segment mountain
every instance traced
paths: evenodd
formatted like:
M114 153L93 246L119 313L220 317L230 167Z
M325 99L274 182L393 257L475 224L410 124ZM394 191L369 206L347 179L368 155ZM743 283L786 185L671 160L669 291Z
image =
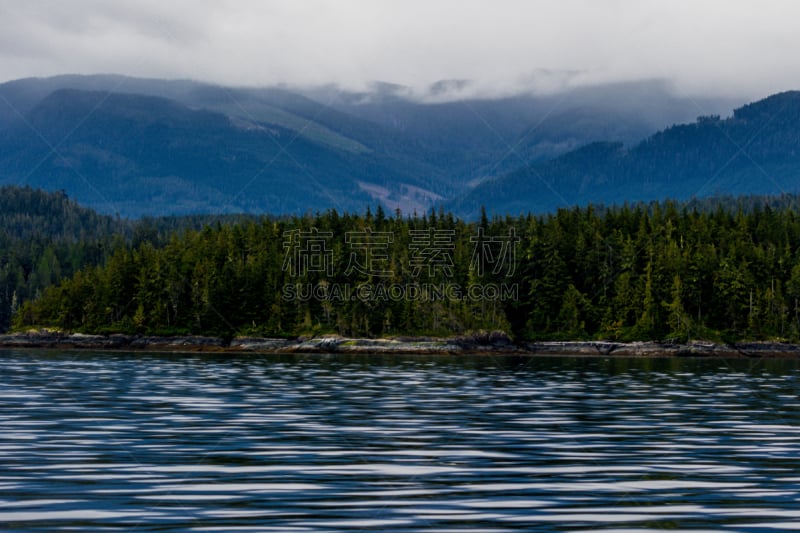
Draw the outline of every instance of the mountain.
M301 212L332 207L351 210L361 209L372 200L359 186L359 182L369 182L377 187L387 183L402 183L414 178L398 174L389 163L371 155L337 150L295 135L286 128L238 119L211 111L190 109L174 101L157 97L61 89L50 94L20 119L11 123L0 135L0 173L5 183L21 183L53 190L64 189L75 198L102 211L135 215L200 212Z
M529 165L492 181L483 183L448 205L462 216L477 216L481 204L498 213L545 212L556 208L589 203L621 203L627 201L666 199L685 199L726 194L778 194L800 191L800 92L794 91L775 95L735 110L731 117L703 116L693 123L670 127L629 148L614 142L593 143L546 162Z
M410 213L467 194L476 184L502 176L515 169L551 159L593 141L606 139L631 145L662 128L696 115L699 109L722 112L733 107L725 100L694 101L674 96L663 82L646 82L590 87L557 94L455 99L449 91L463 89L465 83L442 82L430 90L434 100L416 97L398 86L378 85L371 91L357 93L329 87L306 90L283 88L233 88L182 80L154 80L111 75L84 76L70 75L41 79L29 78L0 84L0 184L30 184L49 190L65 190L75 199L102 212L130 216L199 213L297 213L328 208L356 210L378 203Z
M428 92L434 101L412 99L410 89L395 85L377 84L370 92L350 93L333 88L308 94L337 109L381 125L391 130L413 136L430 153L429 157L465 187L503 175L524 165L553 158L594 141L610 141L634 144L659 130L674 124L693 120L699 114L728 114L735 104L727 99L698 99L676 96L668 83L657 80L580 87L551 94L522 94L500 97L469 97L455 99L440 87L462 87L465 83L435 84Z
M404 206L425 208L443 197L439 193L453 190L445 177L421 158L402 157L420 150L411 142L385 131L381 127L337 111L295 93L279 89L234 89L186 81L147 80L117 76L61 76L53 78L17 80L0 86L0 183L37 185L50 190L64 189L82 202L105 212L117 212L131 216L204 212L251 212L294 213L330 208L358 210L382 200L389 207Z

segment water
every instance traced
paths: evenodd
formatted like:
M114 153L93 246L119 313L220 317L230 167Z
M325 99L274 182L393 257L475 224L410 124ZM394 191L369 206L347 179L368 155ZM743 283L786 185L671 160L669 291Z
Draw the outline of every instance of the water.
M61 353L0 351L0 531L251 531L390 530L561 531L673 529L677 530L788 531L800 529L800 375L796 361L654 360L569 358L281 356L228 356Z

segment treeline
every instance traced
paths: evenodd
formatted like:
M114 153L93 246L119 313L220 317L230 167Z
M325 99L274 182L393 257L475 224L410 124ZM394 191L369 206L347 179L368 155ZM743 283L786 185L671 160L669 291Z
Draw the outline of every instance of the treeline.
M2 186L0 190L0 333L8 330L13 315L26 302L39 297L46 288L57 284L86 267L104 265L116 249L136 248L145 242L157 247L165 245L174 233L187 229L200 229L209 224L231 224L260 218L248 215L194 215L190 216L146 218L134 221L98 214L94 210L82 207L62 192L47 192L28 187Z
M0 333L10 326L12 316L24 303L41 295L43 290L71 276L87 265L101 265L115 246L122 246L129 233L126 224L111 217L99 215L92 210L81 207L62 192L48 193L27 187L0 186Z
M200 333L227 336L238 334L290 336L329 332L358 336L413 334L443 335L461 331L488 329L509 329L505 301L452 297L454 288L481 287L512 282L504 273L515 266L509 260L501 273L470 269L476 226L443 214L414 218L387 216L381 208L362 216L329 212L325 214L276 220L264 219L178 232L161 248L147 242L115 251L101 268L88 267L69 280L44 292L41 298L24 306L16 318L15 327L47 326L89 332L136 332L158 334ZM511 226L505 221L487 222L487 231L505 232Z
M45 326L88 332L192 333L222 335L299 335L332 332L356 336L409 335L446 335L501 328L519 339L782 339L800 341L800 220L794 199L779 203L780 208L749 200L742 206L721 203L714 209L666 203L603 209L577 208L545 216L497 217L468 223L441 212L414 218L377 211L363 215L328 213L276 220L263 218L175 231L163 244L144 240L117 247L102 263L91 263L71 278L43 291L39 298L22 306L15 318L16 329Z

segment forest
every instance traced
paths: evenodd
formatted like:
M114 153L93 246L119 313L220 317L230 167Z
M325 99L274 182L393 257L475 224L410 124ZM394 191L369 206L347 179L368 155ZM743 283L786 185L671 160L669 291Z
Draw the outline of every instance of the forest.
M501 329L517 340L781 340L800 341L800 210L797 196L732 198L682 203L666 202L605 207L575 207L544 215L486 216L474 221L462 220L440 210L416 216L367 209L363 214L328 212L289 217L192 217L129 221L100 216L75 204L61 193L50 194L23 188L3 188L0 221L0 317L15 330L47 328L89 333L202 334L229 337L240 335L293 337L330 333L360 337L403 336L443 336Z
M218 222L228 224L255 218L244 215L195 216L144 218L133 221L102 215L81 206L62 192L46 192L29 187L1 186L0 191L0 333L5 331L10 327L12 314L25 302L37 298L46 288L59 283L85 267L103 264L116 249L137 246L146 241L156 246L162 245L171 233L188 228L201 228L206 224Z

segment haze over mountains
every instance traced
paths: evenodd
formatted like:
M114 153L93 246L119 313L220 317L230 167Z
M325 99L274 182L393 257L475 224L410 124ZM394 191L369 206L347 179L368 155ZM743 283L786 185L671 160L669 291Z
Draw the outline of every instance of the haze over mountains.
M433 87L427 100L416 100L398 86L377 83L371 92L342 92L333 87L310 90L229 88L187 81L167 81L108 76L61 76L52 78L18 80L0 85L0 184L24 184L66 192L81 203L104 212L130 216L197 213L296 213L333 208L358 212L375 204L409 213L442 204L465 216L475 216L482 206L497 213L541 212L575 204L743 193L773 193L798 191L800 159L800 94L784 93L738 109L731 118L725 118L742 103L721 99L695 100L674 95L665 84L655 81L587 87L552 95L520 95L484 100L451 100L461 82L442 82Z
M763 194L772 195L797 192L800 188L800 92L794 91L775 95L735 110L732 117L725 119L715 116L700 117L693 123L670 127L629 148L619 143L607 142L592 143L547 162L526 167L476 187L453 203L456 212L475 216L478 212L476 205L501 206L501 212L520 213L551 210L555 206L565 207L593 203L617 204L632 200L684 199L728 195Z

